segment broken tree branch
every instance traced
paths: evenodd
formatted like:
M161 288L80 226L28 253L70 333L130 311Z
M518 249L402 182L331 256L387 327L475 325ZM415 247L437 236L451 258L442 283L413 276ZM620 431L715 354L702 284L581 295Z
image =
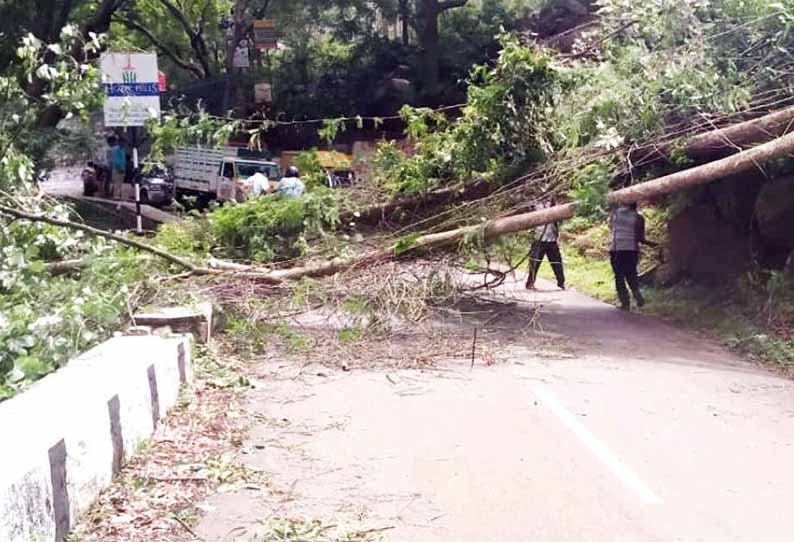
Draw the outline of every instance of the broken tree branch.
M215 271L197 266L190 262L153 246L109 232L100 230L87 225L66 220L58 219L41 214L35 214L4 205L0 205L0 213L9 216L34 222L40 222L84 232L96 237L100 237L153 254L185 269L196 275L206 275L215 273Z

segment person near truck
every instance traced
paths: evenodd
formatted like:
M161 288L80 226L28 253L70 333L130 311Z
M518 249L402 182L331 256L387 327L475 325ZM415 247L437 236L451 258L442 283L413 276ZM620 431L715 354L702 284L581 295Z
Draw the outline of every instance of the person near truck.
M300 177L300 173L297 167L291 165L287 170L286 175L278 183L274 191L286 197L298 197L302 196L305 190L305 186Z
M640 245L657 246L645 238L645 219L638 212L636 203L618 206L611 211L609 217L609 223L611 234L610 256L611 264L615 277L615 283L621 310L630 310L631 304L630 290L639 308L646 304L639 287L638 268Z
M257 171L248 179L251 186L252 196L257 197L268 193L271 191L269 178L261 171Z
M111 183L112 189L111 191L113 199L120 200L122 196L122 188L127 172L127 160L126 153L118 138L112 135L108 140L109 149L108 154L108 164L111 175Z
M541 225L535 228L535 237L530 252L529 273L526 284L526 289L534 289L538 270L544 258L548 258L557 281L557 286L564 291L565 287L565 280L562 255L558 243L559 238L560 222ZM549 207L555 203L552 201L542 207Z

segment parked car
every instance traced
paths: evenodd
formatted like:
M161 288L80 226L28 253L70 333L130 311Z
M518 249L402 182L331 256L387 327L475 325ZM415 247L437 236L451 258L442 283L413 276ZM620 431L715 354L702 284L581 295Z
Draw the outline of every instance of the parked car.
M138 174L141 186L141 202L145 204L159 205L166 206L171 204L175 197L175 184L173 175L166 167L154 164L144 164L141 170ZM134 198L134 186L133 188L133 200Z

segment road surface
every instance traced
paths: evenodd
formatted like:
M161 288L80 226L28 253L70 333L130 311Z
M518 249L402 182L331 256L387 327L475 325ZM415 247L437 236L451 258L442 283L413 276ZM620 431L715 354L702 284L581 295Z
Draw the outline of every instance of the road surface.
M244 462L271 475L272 490L229 493L213 498L197 533L209 542L247 540L255 523L274 517L318 519L356 529L384 527L383 539L398 542L646 542L726 542L741 541L788 542L794 539L794 383L744 363L700 338L641 315L627 314L574 292L556 292L545 282L546 291L526 294L520 281L503 286L502 294L529 303L543 303L543 333L570 337L577 354L542 360L529 353L537 337L510 329L510 321L503 322L507 362L488 367L463 360L437 372L397 371L358 371L297 379L269 380L251 395L248 415L258 415Z
M106 198L84 196L81 175L82 169L74 167L57 168L51 172L49 179L41 184L42 191L51 196L72 201L81 217L89 224L102 229L131 229L135 227L136 206L133 195L129 194L134 191L130 184L125 189L129 196L126 201L119 202ZM144 229L153 230L159 225L176 221L177 216L154 206L141 204L141 212L144 222Z

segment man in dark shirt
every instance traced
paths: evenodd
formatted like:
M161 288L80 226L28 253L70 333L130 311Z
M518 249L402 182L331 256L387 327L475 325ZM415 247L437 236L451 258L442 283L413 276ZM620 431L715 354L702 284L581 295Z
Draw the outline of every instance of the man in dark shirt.
M611 232L610 259L615 278L616 289L622 310L630 310L631 299L629 289L634 296L638 307L642 307L646 303L639 289L638 267L640 244L651 246L657 245L645 239L645 219L637 212L637 203L622 205L612 210L609 216L609 224Z

